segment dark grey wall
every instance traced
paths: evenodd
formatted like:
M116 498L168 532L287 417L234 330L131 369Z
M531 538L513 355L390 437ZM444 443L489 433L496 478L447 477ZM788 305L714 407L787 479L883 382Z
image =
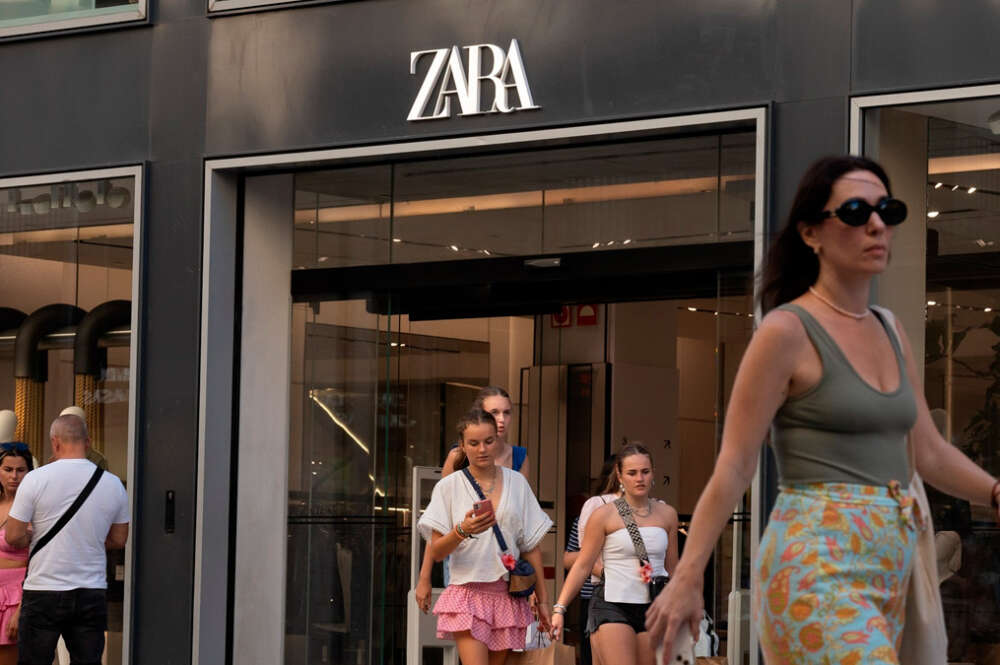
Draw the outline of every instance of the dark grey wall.
M660 115L765 104L772 108L770 146L772 225L784 214L800 173L817 155L846 150L850 94L1000 81L1000 4L992 0L946 3L923 0L704 0L682 3L653 0L365 0L206 18L206 0L152 0L150 25L0 43L0 176L149 162L143 281L137 492L134 663L184 663L190 660L191 583L193 571L203 161L205 157L282 151ZM513 36L519 38L539 112L409 123L404 120L420 80L408 74L409 51L484 42L506 45ZM162 533L163 497L168 488L177 492L177 533Z

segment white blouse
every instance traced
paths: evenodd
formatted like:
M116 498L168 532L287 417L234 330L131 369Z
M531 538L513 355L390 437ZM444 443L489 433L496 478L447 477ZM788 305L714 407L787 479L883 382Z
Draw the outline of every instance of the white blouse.
M503 474L502 494L499 499L493 497L496 518L511 555L518 559L521 552L535 548L552 526L552 521L542 509L523 475L505 467L497 467ZM418 529L422 537L429 541L433 531L446 535L461 521L479 498L463 472L457 471L439 481L433 491L431 501L418 522ZM450 584L459 585L474 582L492 582L506 577L508 572L501 562L502 551L491 528L471 538L464 539L452 553L449 560Z

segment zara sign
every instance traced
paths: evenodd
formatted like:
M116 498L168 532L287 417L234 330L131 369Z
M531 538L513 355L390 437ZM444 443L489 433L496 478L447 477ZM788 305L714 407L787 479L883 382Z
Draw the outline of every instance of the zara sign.
M453 97L458 102L458 116L464 116L538 109L532 97L518 41L513 38L507 50L493 44L483 44L410 52L410 74L415 76L419 62L427 56L433 56L408 116L407 121L451 118ZM487 100L481 99L485 88ZM489 67L484 64L488 59Z

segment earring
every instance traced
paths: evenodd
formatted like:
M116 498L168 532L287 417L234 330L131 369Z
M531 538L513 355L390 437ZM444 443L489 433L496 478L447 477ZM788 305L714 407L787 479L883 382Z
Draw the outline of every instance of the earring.
M624 487L623 483L619 482L618 490L620 494L624 492Z
M821 246L818 245L812 248L815 255L819 256L821 253Z

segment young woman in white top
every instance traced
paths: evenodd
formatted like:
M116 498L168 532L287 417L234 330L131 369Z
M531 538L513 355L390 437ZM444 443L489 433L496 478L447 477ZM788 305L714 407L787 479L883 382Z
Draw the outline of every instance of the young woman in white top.
M650 562L641 565L619 509L614 503L602 506L591 515L585 530L581 552L566 580L553 610L552 635L558 639L562 635L565 607L576 594L600 555L604 564L602 582L595 588L589 611L588 631L597 635L596 645L602 665L653 665L654 653L645 630L645 613L651 601L648 581L652 578L664 576L674 568L678 558L677 539L678 517L675 509L648 496L654 482L651 454L640 444L629 444L618 454L617 475L623 496L641 535Z
M481 389L477 395L472 408L486 411L493 416L497 425L497 453L494 460L496 465L506 467L519 472L527 479L528 467L527 449L509 444L507 437L513 423L512 402L506 390L497 386L488 386ZM433 561L429 554L430 543L428 543L415 589L415 599L419 608L425 613L429 612L432 592L432 573ZM442 478L468 465L460 444L456 444L448 453L443 465L441 474ZM446 560L445 585L449 581Z
M492 415L481 410L474 410L461 420L458 427L463 451L469 462L468 470L494 508L476 515L472 505L481 500L465 473L454 473L444 478L435 486L430 503L418 523L421 536L431 541L430 555L438 562L450 555L451 567L450 583L435 605L434 612L438 617L437 636L442 639L454 639L463 665L502 665L509 649L524 649L526 628L534 620L527 597L512 597L507 590L508 564L520 557L532 565L537 573L538 617L541 631L549 630L540 543L553 523L540 507L523 475L494 463L497 449L496 424ZM494 524L498 525L509 548L508 552L503 552L492 529Z

